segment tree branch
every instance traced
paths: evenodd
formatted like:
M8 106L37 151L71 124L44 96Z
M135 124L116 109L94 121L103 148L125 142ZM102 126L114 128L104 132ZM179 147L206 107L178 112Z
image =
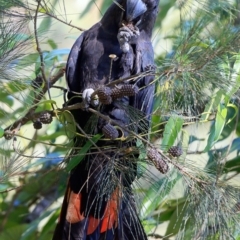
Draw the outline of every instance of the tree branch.
M28 111L25 115L25 116L16 121L12 124L4 129L5 131L5 136L6 138L6 134L11 134L11 132L14 133L16 129L27 123L29 121L35 119L43 113L44 112L34 113L34 112L37 107L37 105L41 100L44 94L48 91L48 87L51 88L51 86L55 84L64 74L65 70L63 68L59 70L55 76L51 78L48 84L45 84L40 92L35 98L32 104L34 106L28 110ZM53 117L55 114L55 112L53 111L44 111L50 113Z

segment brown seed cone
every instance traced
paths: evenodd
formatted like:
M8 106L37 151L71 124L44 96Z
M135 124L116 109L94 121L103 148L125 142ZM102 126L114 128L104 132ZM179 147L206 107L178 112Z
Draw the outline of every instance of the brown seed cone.
M94 92L98 95L99 101L103 104L107 105L112 103L112 99L111 94L112 91L111 88L107 87L103 86L105 87L102 87L95 91L97 92Z
M113 140L117 138L118 138L119 135L117 129L112 126L111 124L107 123L102 129L102 131L105 137L108 138L112 139Z
M10 130L6 130L4 134L5 139L7 140L11 140L13 137L12 132Z
M43 128L42 127L42 123L38 120L34 122L33 123L33 127L38 130L39 129Z
M114 99L121 98L125 96L133 96L137 94L138 92L138 87L136 86L134 86L130 84L125 84L123 85L114 87L112 90L111 97Z
M51 123L53 119L51 114L47 112L46 112L42 114L41 115L39 118L40 122L44 124L50 124Z
M167 163L159 153L156 149L152 148L149 148L147 151L147 157L148 157L150 161L152 161L155 166L160 172L164 174L168 172L169 168L168 164Z
M177 146L172 146L168 151L169 154L174 157L178 157L182 155L183 153L183 151L181 147Z

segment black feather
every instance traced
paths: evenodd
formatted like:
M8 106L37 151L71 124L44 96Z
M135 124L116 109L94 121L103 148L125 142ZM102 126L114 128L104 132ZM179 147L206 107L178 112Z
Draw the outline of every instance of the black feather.
M124 155L123 150L135 145L135 140L128 141L114 140L119 132L114 124L100 118L92 125L88 123L93 116L90 112L79 109L71 111L77 124L88 134L105 132L111 139L107 143L104 139L97 142L97 148L91 149L81 162L71 171L69 182L69 189L75 194L81 194L81 204L79 213L85 219L77 223L70 224L66 219L68 208L68 192L65 196L62 211L53 239L64 240L69 239L73 240L78 239L105 239L109 240L118 239L136 239L147 240L146 235L138 218L131 187L136 175L138 153ZM77 39L70 52L66 68L66 77L69 89L68 100L68 105L83 101L78 95L89 87L95 90L116 79L130 76L134 74L143 72L150 66L154 66L154 54L151 42L152 29L157 15L158 0L117 0L118 4L113 3L104 15L101 21L85 32ZM153 82L154 75L138 78L137 82L130 83L133 89L140 89L136 94L127 92L125 96L122 92L118 98L100 106L99 111L117 124L119 128L123 127L122 135L128 138L129 133L126 129L133 131L137 134L147 130L148 123L144 125L144 130L138 122L143 118L148 122L152 112L153 97L155 89ZM117 189L122 192L118 199L118 223L112 226L110 230L100 232L100 224L91 234L87 233L89 217L101 220L112 195ZM120 47L117 36L124 15L124 11L119 5L124 8L126 20L131 21L140 17L142 20L138 27L140 33L136 40L131 44L129 52L123 53ZM74 147L82 147L86 140L78 136ZM115 62L108 56L112 54L117 55ZM131 111L135 112L134 117L129 116ZM137 119L134 124L131 119Z

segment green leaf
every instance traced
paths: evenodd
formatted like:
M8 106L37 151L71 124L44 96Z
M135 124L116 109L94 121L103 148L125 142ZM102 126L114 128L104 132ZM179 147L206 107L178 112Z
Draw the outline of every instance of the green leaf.
M229 87L231 89L226 93L225 100L225 104L227 105L234 94L239 90L240 86L240 78L239 74L236 78L231 80L231 83Z
M152 229L156 228L156 227L158 223L155 219L151 218L149 218L140 222L142 223L142 224L146 233L148 234L148 233L152 232Z
M163 134L163 138L162 145L163 145L165 150L167 151L174 143L178 135L181 131L184 120L180 117L176 116L172 116L168 121L165 127Z
M42 33L46 32L50 29L52 21L52 18L48 17L45 17L40 24L40 25L37 30L38 33Z
M4 134L4 129L0 127L0 138L2 138Z
M56 101L49 99L48 100L44 100L36 104L31 106L31 107L35 107L43 104L45 105L48 104L52 104L56 105Z
M4 85L5 90L10 94L17 93L15 92L20 92L29 88L29 85L23 82L24 81L15 80L10 82L9 82L5 84Z
M214 127L211 128L210 135L209 134L207 145L204 150L205 152L209 151L212 147L219 139L221 135L221 134L226 122L227 112L227 107L219 103L218 110L214 124Z
M76 125L75 120L73 116L70 111L65 111L60 114L59 121L62 123L65 130L65 132L69 139L73 139L75 137L76 133Z
M55 127L55 132L53 133L39 136L38 139L41 141L53 141L51 140L55 139L60 136L66 136L66 132L58 129L60 127ZM50 124L50 130L52 126Z
M231 171L235 172L240 173L240 156L238 156L228 161L227 162L224 167L224 171L227 172L231 172Z
M98 134L94 136L90 139L92 140L88 140L84 146L82 147L77 156L73 157L69 162L66 167L66 170L69 171L71 170L79 164L85 156L86 154L93 144L94 143L95 143L100 139L102 135Z
M227 111L227 107L223 106L225 105L219 104L215 122L215 131L214 142L216 142L220 137L222 131L224 127L226 121Z
M184 197L182 198L174 199L166 201L162 206L162 207L160 208L165 210L159 214L158 213L157 221L159 222L168 221L170 220L173 213L175 212L176 208L178 208L178 205L184 203L186 201L186 197Z
M223 92L224 91L220 90L211 98L211 100L206 106L203 113L202 114L200 121L208 121L208 119L211 113L217 109L217 107L220 103L222 98Z
M183 129L182 128L181 141L181 145L183 152L181 156L180 155L179 159L185 160L187 155L187 153L189 142L189 135L187 131Z
M27 226L27 224L16 224L11 227L3 229L0 234L0 239L4 240L21 239L21 236L22 232L26 230Z
M204 150L204 152L208 152L212 147L214 143L215 134L215 130L214 125L211 129L210 134L208 138L207 144Z
M10 107L12 107L14 104L14 98L10 95L2 93L0 93L0 98L2 102L3 103L4 103ZM3 96L5 97L2 97Z
M52 210L48 210L41 214L39 218L38 218L32 222L31 223L29 228L28 226L28 229L24 232L23 233L19 239L22 240L28 240L31 235L35 233L38 228L39 224L41 220L47 217L51 214L53 213L54 209Z
M237 54L234 56L235 60L233 67L233 68L238 75L240 72L240 54Z
M6 191L9 187L9 185L7 184L0 184L0 192ZM0 170L0 175L1 179L3 175Z
M162 203L163 203L168 194L169 194L175 185L176 183L181 177L180 175L176 175L178 176L173 180L169 181L169 179L167 178L160 179L160 180L151 185L149 189L146 193L144 198L142 202L142 206L140 211L140 215L141 219L145 219L146 218Z
M56 222L59 217L61 210L62 209L58 209L58 210L53 213L53 214L47 222L43 228L41 232L41 237L40 235L39 240L42 240L49 239L49 237L52 237L52 232L55 228L56 226ZM51 236L48 235L51 234Z
M65 56L69 54L70 50L71 49L67 49L63 48L65 49L55 49L47 53L46 54L44 58L45 61L53 60L55 58L59 56Z
M233 109L234 111L234 115L229 119L228 120L226 123L226 125L232 122L235 117L237 116L238 112L238 107L236 105L232 104L228 104L227 107L229 107Z
M168 11L172 8L174 3L175 3L175 0L169 0L165 1L160 1L160 7L161 11L159 13L157 20L157 24L155 25L160 26L161 26L162 22L162 21L167 15Z
M37 53L31 53L33 54L29 54L23 57L18 61L17 66L18 69L22 69L32 65L36 63L38 58L39 58L39 54Z
M185 202L181 203L176 207L176 208L173 214L172 215L166 231L165 235L174 235L178 233L180 228L182 224L184 224L185 211L184 211L186 204Z
M47 41L51 48L53 49L57 49L57 47L58 47L56 42L52 39L48 39L48 41Z

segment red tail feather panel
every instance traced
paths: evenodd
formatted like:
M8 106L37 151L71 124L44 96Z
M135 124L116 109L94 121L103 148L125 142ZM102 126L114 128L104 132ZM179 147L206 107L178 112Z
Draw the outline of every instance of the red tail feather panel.
M67 212L66 216L66 220L70 223L76 223L85 219L85 217L80 213L81 205L81 194L76 194L70 190L71 191L70 194L68 202Z
M112 195L110 199L107 203L105 210L104 215L102 219L96 218L91 215L84 217L84 213L81 213L80 208L81 210L81 202L82 194L80 193L75 193L69 189L70 193L69 198L67 204L66 221L70 224L78 223L79 222L87 219L86 223L87 223L88 226L86 227L87 231L86 235L90 235L94 233L97 229L101 229L97 231L101 232L99 233L104 233L108 231L108 230L112 230L117 228L118 216L117 212L118 200L117 196L118 190L115 191Z
M130 240L136 239L137 240L147 239L145 234L142 228L139 220L136 216L132 216L134 213L134 207L131 201L128 202L129 206L122 204L122 200L120 197L120 192L118 188L114 191L109 199L106 204L103 216L100 218L96 217L98 215L96 210L96 216L90 215L92 214L87 215L83 212L81 212L81 206L82 198L85 198L89 196L83 196L82 193L74 193L69 187L66 193L64 200L62 210L58 224L54 234L53 240L98 240L102 239L109 240L119 239Z

